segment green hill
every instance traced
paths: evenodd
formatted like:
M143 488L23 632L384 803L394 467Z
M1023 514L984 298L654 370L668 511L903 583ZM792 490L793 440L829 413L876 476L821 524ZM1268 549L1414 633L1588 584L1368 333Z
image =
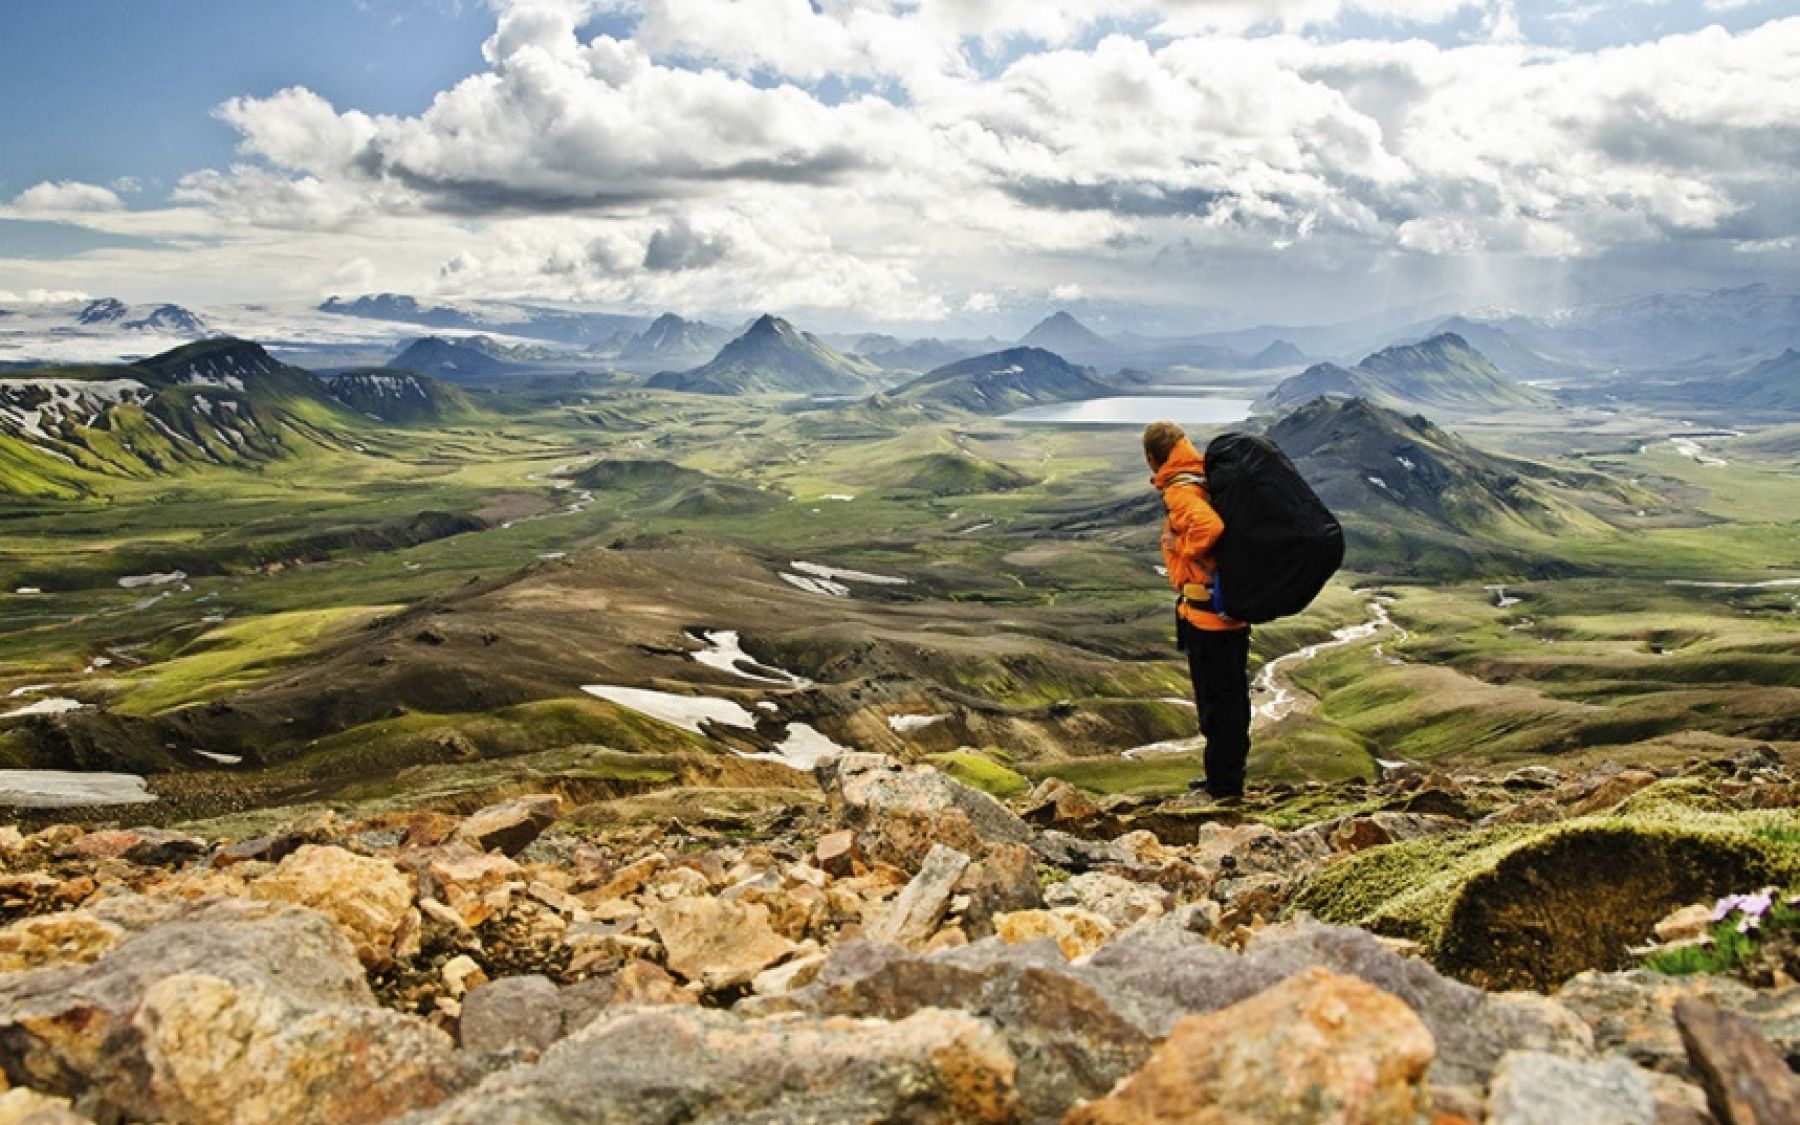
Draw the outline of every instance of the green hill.
M864 393L874 388L881 375L881 369L868 361L841 353L814 336L775 316L763 315L741 335L724 346L711 362L689 371L660 373L649 379L648 387L707 394L794 393L821 395L848 395Z
M436 379L415 372L370 368L343 372L326 378L324 384L330 396L351 410L377 420L398 425L468 419L479 412L463 392Z
M942 406L982 414L1002 414L1025 406L1091 399L1113 393L1113 389L1097 378L1091 369L1075 366L1050 351L1033 347L1020 347L950 363L883 396L884 400L910 404Z
M1429 409L1462 412L1547 406L1553 401L1546 394L1509 378L1460 336L1448 332L1415 344L1391 347L1364 358L1354 369L1322 362L1282 382L1257 405L1260 412L1273 412L1297 406L1321 397L1360 398L1399 410Z
M30 369L0 378L0 490L22 495L69 496L101 491L106 478L147 479L158 475L214 466L244 467L276 461L308 448L340 448L345 434L366 425L332 397L311 373L279 363L255 343L223 338L194 343L134 364Z

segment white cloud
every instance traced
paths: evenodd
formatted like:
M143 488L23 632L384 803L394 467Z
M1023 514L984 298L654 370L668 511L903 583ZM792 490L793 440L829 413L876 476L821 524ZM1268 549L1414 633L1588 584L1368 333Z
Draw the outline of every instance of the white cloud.
M12 200L12 206L22 212L41 213L79 213L118 210L126 206L114 191L102 186L74 181L44 181L26 189Z
M226 102L218 114L241 134L241 161L184 177L171 210L92 212L97 230L193 240L192 261L248 262L288 284L562 298L721 311L807 308L901 320L989 313L1066 289L1092 300L1235 301L1284 281L1323 286L1383 269L1423 287L1486 255L1563 267L1619 250L1713 242L1780 247L1800 224L1790 173L1800 162L1800 18L1733 33L1714 28L1613 49L1581 52L1520 43L1513 0L1091 0L516 0L499 5L484 68L409 117L367 113L300 88ZM1487 39L1463 44L1333 38L1316 30L1353 13L1423 26L1473 12L1487 22ZM639 14L631 39L579 31L601 9ZM86 184L34 187L1 213L27 213L32 193L109 192ZM36 267L57 288L63 267Z

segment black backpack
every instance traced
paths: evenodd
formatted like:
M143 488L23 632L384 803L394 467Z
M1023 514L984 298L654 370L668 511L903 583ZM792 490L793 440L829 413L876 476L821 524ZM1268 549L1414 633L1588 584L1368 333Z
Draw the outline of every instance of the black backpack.
M1313 491L1287 456L1266 438L1232 431L1212 439L1205 452L1207 488L1211 503L1226 527L1214 550L1216 570L1212 608L1236 620L1256 624L1299 612L1308 606L1343 562L1345 547L1341 525Z

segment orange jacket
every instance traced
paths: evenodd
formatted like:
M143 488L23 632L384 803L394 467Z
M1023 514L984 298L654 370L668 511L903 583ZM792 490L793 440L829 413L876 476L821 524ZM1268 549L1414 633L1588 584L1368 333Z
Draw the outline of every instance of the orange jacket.
M1211 588L1214 572L1213 548L1224 529L1224 523L1212 506L1203 482L1175 479L1184 476L1205 477L1205 459L1187 438L1180 440L1151 481L1163 496L1167 515L1160 543L1171 586L1179 593L1185 584L1196 583ZM1183 618L1196 628L1215 631L1244 628L1245 624L1222 616L1186 600L1178 610Z

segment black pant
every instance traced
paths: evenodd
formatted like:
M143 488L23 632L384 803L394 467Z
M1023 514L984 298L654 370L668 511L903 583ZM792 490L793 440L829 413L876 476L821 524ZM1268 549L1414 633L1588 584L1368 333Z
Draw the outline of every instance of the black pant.
M1250 628L1217 631L1197 629L1182 618L1178 624L1181 644L1187 655L1199 718L1200 733L1205 737L1206 790L1216 798L1242 795L1248 754L1251 711L1247 666Z

